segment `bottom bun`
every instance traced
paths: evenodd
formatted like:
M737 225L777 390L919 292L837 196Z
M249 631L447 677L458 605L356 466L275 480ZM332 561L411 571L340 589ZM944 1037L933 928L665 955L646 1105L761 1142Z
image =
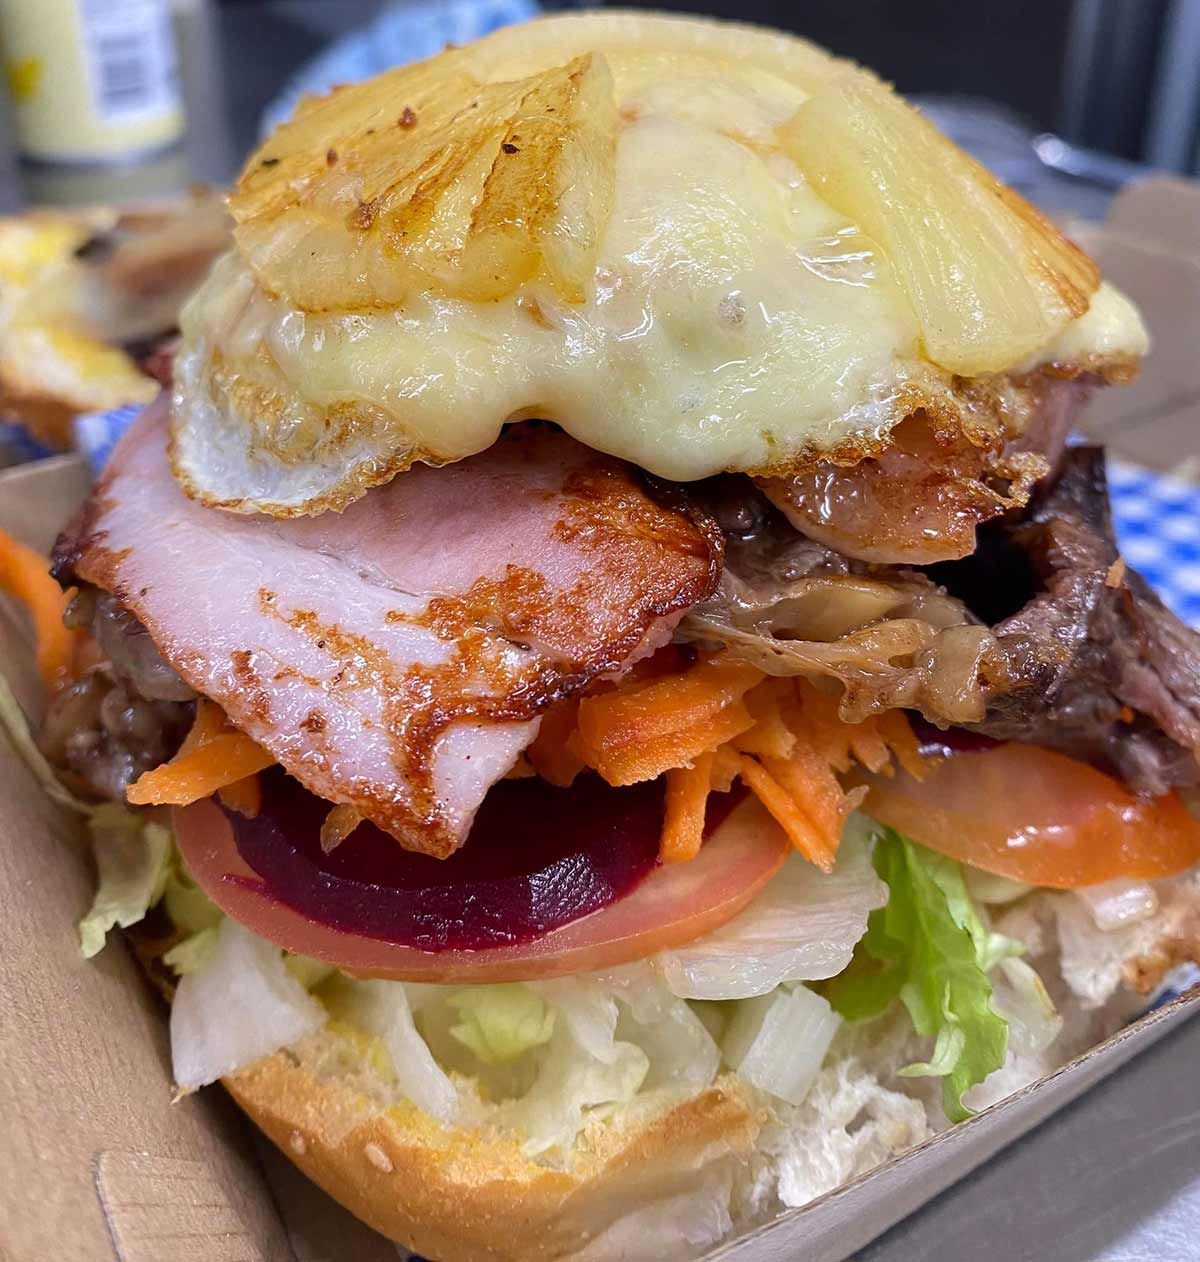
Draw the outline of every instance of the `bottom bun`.
M658 1262L696 1257L725 1237L820 1196L946 1127L937 1080L901 1079L895 1071L926 1051L900 1011L891 1018L843 1029L801 1106L774 1104L730 1073L694 1096L596 1111L569 1154L550 1164L524 1156L518 1139L495 1128L444 1127L395 1093L352 1032L335 1022L293 1047L223 1080L236 1102L302 1171L358 1217L394 1241L438 1262L542 1262L653 1257ZM993 927L1024 942L1063 1019L1058 1039L1035 1052L1010 1050L1009 1060L970 1100L981 1109L1050 1073L1139 1014L1171 965L1200 958L1200 873L1156 884L1154 914L1114 929L1100 930L1086 901L1072 894L1044 890L989 912Z
M410 1104L379 1110L360 1087L327 1074L329 1060L354 1049L330 1044L341 1036L323 1030L288 1052L281 1052L223 1081L235 1101L306 1175L362 1220L391 1239L437 1262L545 1262L574 1255L617 1219L693 1188L699 1180L748 1156L760 1127L761 1114L733 1075L727 1075L702 1093L636 1125L583 1132L569 1171L547 1168L523 1156L517 1143L503 1136L443 1127Z

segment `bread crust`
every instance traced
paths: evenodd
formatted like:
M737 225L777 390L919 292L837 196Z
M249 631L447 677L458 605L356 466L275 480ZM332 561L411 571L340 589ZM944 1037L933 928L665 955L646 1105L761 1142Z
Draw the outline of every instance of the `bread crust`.
M733 1075L639 1125L621 1131L601 1143L581 1142L567 1170L552 1169L527 1159L513 1139L457 1128L443 1128L409 1103L383 1108L350 1085L314 1071L303 1055L281 1052L222 1081L239 1106L306 1175L358 1217L394 1241L438 1262L550 1262L576 1252L620 1215L693 1186L702 1172L744 1159L752 1147L763 1118Z
M585 1128L566 1169L550 1168L525 1158L516 1139L481 1130L443 1127L410 1103L380 1104L353 1075L332 1074L325 1068L334 1034L327 1030L222 1081L239 1106L305 1174L357 1216L389 1238L439 1262L550 1262L573 1255L617 1219L696 1186L701 1177L723 1166L732 1169L747 1159L768 1116L735 1074L725 1074L703 1092L629 1125L616 1122ZM1144 942L1123 963L1125 989L1148 994L1175 963L1200 960L1200 877L1190 877L1166 888L1149 950Z

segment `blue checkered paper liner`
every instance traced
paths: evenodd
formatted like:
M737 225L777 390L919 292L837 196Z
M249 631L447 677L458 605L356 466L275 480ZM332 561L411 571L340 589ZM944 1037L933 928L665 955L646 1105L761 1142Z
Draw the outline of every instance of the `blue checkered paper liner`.
M85 455L94 474L98 473L107 462L118 440L142 409L139 405L129 405L107 412L85 413L75 418L73 424L75 445Z
M1200 485L1182 478L1160 474L1121 459L1109 457L1108 474L1114 516L1121 552L1130 566L1140 572L1170 608L1191 625L1200 627Z
M1163 979L1158 988L1152 995L1146 1011L1152 1011L1164 1006L1195 988L1200 987L1200 966L1193 963L1183 963L1171 970Z
M11 422L0 421L0 467L18 464L38 459L53 453L30 436L22 426Z
M1109 457L1108 471L1114 519L1121 552L1131 566L1139 571L1164 600L1184 621L1200 628L1200 485L1175 476L1161 474L1121 459ZM105 413L91 413L75 418L75 441L95 471L107 460L117 439L139 410L134 406Z

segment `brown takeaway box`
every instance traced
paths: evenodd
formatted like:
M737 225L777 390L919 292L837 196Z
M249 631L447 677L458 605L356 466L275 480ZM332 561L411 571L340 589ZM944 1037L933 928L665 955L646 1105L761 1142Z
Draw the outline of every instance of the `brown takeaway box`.
M216 1088L173 1104L164 1012L122 945L111 945L92 962L79 957L74 925L90 899L93 874L70 821L45 799L22 762L0 745L0 1186L0 1262L376 1262L395 1262L397 1250L347 1215L257 1137ZM1109 275L1141 304L1157 341L1139 385L1108 393L1086 422L1118 452L1162 469L1200 467L1200 235L1200 189L1165 178L1132 188L1119 197L1105 229L1079 228ZM710 1256L733 1262L839 1262L1200 1010L1200 992L1194 991L1132 1025L1054 1075L854 1182L723 1247ZM87 488L80 461L64 456L0 474L0 527L44 549ZM0 666L30 713L39 706L27 635L16 608L0 598Z

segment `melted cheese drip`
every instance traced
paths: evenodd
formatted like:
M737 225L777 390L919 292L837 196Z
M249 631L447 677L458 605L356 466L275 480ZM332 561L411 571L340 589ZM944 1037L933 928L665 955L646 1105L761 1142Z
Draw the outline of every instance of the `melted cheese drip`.
M532 283L495 302L471 302L431 293L415 294L396 309L311 313L267 295L236 254L221 263L184 313L174 432L176 473L193 495L231 508L284 515L338 507L419 459L437 463L461 459L492 444L505 422L533 415L554 421L584 443L682 482L727 470L776 471L833 448L877 443L924 398L957 408L954 379L924 357L915 316L877 245L820 199L775 142L776 130L804 99L804 90L765 64L680 53L612 59L623 123L617 139L615 196L591 290L583 304L565 303L544 283ZM1106 286L1089 311L1034 360L1141 354L1146 339L1135 309ZM509 55L505 74L522 72Z

